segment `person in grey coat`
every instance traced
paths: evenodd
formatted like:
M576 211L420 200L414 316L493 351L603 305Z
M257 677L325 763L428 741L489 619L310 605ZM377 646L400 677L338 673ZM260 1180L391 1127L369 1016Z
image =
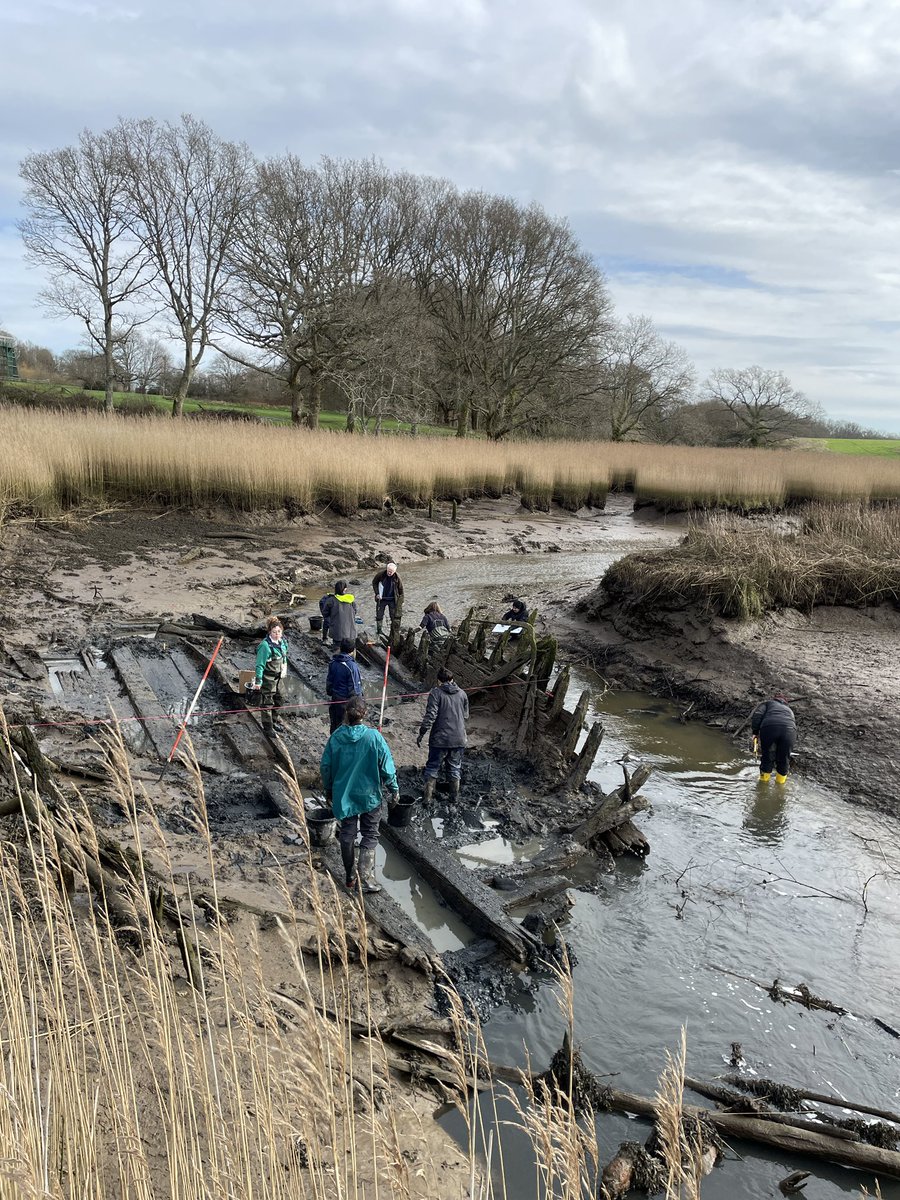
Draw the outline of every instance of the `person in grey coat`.
M458 800L462 765L467 739L465 724L469 716L468 696L454 681L450 671L443 667L437 674L438 683L429 693L417 740L419 747L425 735L430 729L428 758L424 770L424 802L433 799L437 778L442 762L446 760L450 778L451 800Z
M779 692L770 700L760 703L751 714L751 730L758 740L760 755L760 782L769 782L773 765L776 771L776 782L782 784L786 782L790 763L790 757L796 738L796 723L793 711L788 705L785 695Z
M344 640L356 641L357 608L354 595L348 592L346 581L340 580L336 582L334 594L327 597L323 613L329 634L337 646Z

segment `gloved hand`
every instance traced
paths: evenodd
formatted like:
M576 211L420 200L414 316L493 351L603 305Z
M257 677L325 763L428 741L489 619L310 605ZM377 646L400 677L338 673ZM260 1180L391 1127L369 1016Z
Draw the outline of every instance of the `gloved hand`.
M394 808L400 803L400 795L399 791L394 791L389 794L388 802L389 810Z
M424 736L425 736L424 731L420 731L416 740L416 744L419 748L421 746Z
M261 689L261 682L254 680L250 686L250 690L257 691Z

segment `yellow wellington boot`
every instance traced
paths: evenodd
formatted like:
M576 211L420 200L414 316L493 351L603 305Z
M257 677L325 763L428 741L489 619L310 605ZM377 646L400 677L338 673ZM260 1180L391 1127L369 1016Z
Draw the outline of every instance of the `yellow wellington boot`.
M776 772L776 784L785 784L787 779L787 774L783 775Z
M759 782L769 782L771 778L771 772L761 772L759 778Z

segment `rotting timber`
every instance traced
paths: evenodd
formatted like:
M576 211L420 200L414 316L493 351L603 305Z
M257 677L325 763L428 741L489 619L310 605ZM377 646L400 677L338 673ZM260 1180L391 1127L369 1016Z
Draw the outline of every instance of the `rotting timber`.
M550 830L545 848L498 891L495 880L463 867L457 857L439 843L427 821L399 831L384 825L385 836L477 934L490 938L512 962L527 962L541 941L509 915L517 906L547 903L566 886L565 869L587 855L608 868L617 853L645 854L649 847L630 819L648 804L637 792L650 773L642 767L607 797L585 781L603 736L599 721L588 732L582 750L577 750L587 708L586 694L571 713L563 706L570 678L563 667L551 692L547 688L555 665L556 643L552 637L536 639L531 632L518 643L504 635L488 647L485 624L469 614L455 637L439 648L431 647L426 634L407 630L391 658L390 675L407 692L420 694L442 665L448 665L476 704L487 704L514 728L514 755L534 764L542 794L558 799L557 809L579 818ZM209 717L190 730L192 753L201 773L210 772L226 782L234 772L259 791L263 805L290 823L302 820L301 811L285 788L284 775L300 788L315 787L315 773L284 739L266 737L251 704L234 689L235 664L247 659L247 647L259 634L258 628L227 628L225 648L209 674ZM137 722L134 734L163 766L180 720L179 696L192 692L209 657L208 635L222 631L220 623L195 613L189 619L160 627L157 638L118 638L111 641L106 654ZM428 971L437 956L428 938L387 894L363 901L369 922L397 945L403 960ZM325 668L329 655L317 639L302 640L306 671ZM381 672L386 664L382 647L360 640L359 657ZM341 879L334 847L313 854L322 867ZM308 691L315 688L292 657L291 672ZM90 715L107 718L114 693L107 691L104 703ZM113 685L112 673L105 672L106 687Z

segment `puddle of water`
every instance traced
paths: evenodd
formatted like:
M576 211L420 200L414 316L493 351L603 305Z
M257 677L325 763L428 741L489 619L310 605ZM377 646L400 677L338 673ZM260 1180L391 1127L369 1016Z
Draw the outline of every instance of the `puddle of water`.
M503 837L498 836L484 841L459 848L456 852L460 859L466 864L477 866L486 865L508 865L531 859L545 845L540 839L534 839L522 844L514 843Z
M428 934L438 952L460 949L474 940L475 934L452 910L440 904L434 890L414 870L398 851L388 844L380 841L376 856L378 876L386 891Z

